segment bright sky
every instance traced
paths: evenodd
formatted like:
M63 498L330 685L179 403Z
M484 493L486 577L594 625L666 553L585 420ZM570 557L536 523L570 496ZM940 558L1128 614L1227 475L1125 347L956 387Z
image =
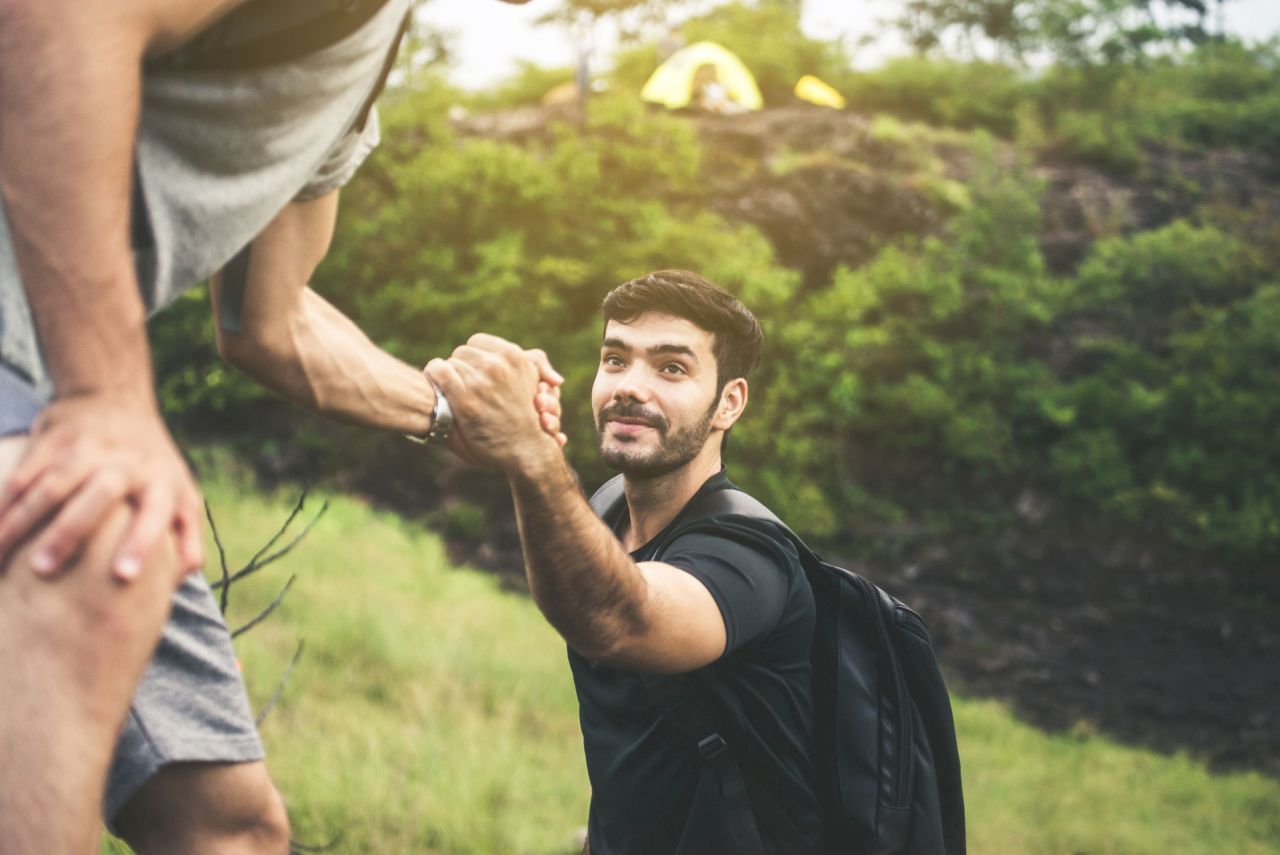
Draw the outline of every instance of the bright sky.
M467 88L483 88L512 73L521 58L545 66L573 65L573 49L560 27L535 27L532 21L556 5L555 0L533 0L524 6L507 5L496 0L425 0L419 12L423 18L455 34L451 44L457 58L454 80ZM900 0L805 0L802 25L807 34L824 40L843 36L851 47L864 35L875 35L880 28L877 22L892 16ZM1227 29L1250 40L1263 40L1280 34L1280 3L1275 0L1232 0L1226 5ZM892 44L858 54L859 64L872 64L895 49ZM603 32L599 48L605 56L612 52L612 40Z

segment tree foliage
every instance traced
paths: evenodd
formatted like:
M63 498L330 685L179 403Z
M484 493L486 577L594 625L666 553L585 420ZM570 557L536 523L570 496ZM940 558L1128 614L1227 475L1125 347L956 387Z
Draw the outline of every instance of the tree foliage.
M1092 519L1138 527L1256 568L1280 558L1280 447L1271 426L1280 421L1280 241L1249 212L1203 212L1162 229L1100 240L1072 275L1051 276L1040 255L1040 189L1029 159L1041 150L1133 167L1152 143L1190 148L1232 145L1280 155L1280 65L1275 48L1222 43L1144 65L1069 65L1032 79L1010 65L913 58L855 78L848 91L861 108L890 110L937 124L983 129L1026 144L1020 161L1009 144L981 143L962 203L942 231L895 241L868 263L799 292L799 273L781 266L759 231L720 215L705 183L707 153L688 120L649 110L625 87L592 102L580 122L543 127L514 139L461 136L445 117L457 95L429 73L385 99L385 143L346 191L335 245L313 284L379 342L414 365L446 353L479 329L545 348L569 379L565 394L572 460L589 484L605 475L594 461L588 401L598 346L600 298L616 284L659 267L693 268L741 295L765 321L768 349L728 455L736 476L811 536L871 538L929 529L956 530L1006 520L1020 493L1033 489ZM153 329L162 404L190 430L253 431L267 398L214 359L207 303L193 295L179 302ZM755 67L768 94L804 72L837 71L847 60L837 46L814 47L785 3L736 6L688 24L687 35L720 40ZM371 458L300 428L289 436L332 470L368 467ZM426 469L397 449L396 472Z
M1206 0L907 0L897 19L897 27L917 50L925 52L949 48L976 59L986 46L1002 59L1020 61L1037 52L1051 54L1058 62L1081 65L1139 61L1155 53L1165 52L1183 45L1205 43L1211 36L1207 20L1209 9Z

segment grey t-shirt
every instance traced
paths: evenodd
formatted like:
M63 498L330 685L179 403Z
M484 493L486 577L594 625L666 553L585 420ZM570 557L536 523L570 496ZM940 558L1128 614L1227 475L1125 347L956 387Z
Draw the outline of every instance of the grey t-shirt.
M134 251L140 287L148 313L155 313L226 264L291 200L316 198L344 184L378 142L377 113L370 114L362 129L355 125L378 83L411 0L391 0L358 31L338 43L282 65L251 71L214 71L148 67L144 72L136 157L137 176L151 228L150 246ZM13 254L3 210L0 205L0 363L28 380L46 398L52 391Z

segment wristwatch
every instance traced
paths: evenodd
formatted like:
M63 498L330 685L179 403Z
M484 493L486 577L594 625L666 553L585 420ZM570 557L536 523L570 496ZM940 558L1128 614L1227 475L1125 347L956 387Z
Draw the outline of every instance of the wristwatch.
M418 444L434 444L446 441L451 434L454 422L452 411L447 399L437 384L428 377L435 394L435 402L432 409L430 427L424 435L405 434L406 438Z

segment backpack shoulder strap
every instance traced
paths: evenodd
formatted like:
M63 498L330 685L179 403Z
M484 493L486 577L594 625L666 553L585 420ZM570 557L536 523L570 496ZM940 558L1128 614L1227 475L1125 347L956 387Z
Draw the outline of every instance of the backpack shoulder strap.
M602 519L607 519L615 509L618 503L623 500L624 492L624 475L617 475L598 488L589 501L592 510Z
M696 496L683 513L682 524L672 531L659 546L656 555L660 556L674 538L684 532L689 524L714 516L733 515L770 523L780 529L796 548L802 563L806 568L822 562L821 557L807 546L802 539L761 502L733 485Z

